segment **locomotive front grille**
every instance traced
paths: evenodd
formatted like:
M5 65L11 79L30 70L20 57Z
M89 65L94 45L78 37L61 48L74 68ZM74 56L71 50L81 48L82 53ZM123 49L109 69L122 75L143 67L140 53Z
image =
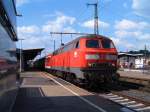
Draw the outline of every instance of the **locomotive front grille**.
M107 71L111 71L114 72L118 69L110 63L91 63L90 67L83 68L80 70L85 71L105 71L103 72Z
M101 68L107 67L112 65L109 63L91 63L91 67L95 67L93 68L97 67L95 68L99 67L103 67Z
M92 68L93 70L93 68L97 69L101 69L102 67L102 69L115 68L115 66L114 66L110 63L92 63L90 67L88 68Z

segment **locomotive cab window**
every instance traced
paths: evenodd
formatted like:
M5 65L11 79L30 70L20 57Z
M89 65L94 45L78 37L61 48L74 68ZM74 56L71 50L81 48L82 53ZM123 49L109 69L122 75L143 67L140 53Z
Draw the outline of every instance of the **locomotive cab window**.
M115 48L112 42L112 41L104 39L103 41L102 39L102 44L103 48Z
M86 47L89 48L100 48L100 45L99 40L86 40Z

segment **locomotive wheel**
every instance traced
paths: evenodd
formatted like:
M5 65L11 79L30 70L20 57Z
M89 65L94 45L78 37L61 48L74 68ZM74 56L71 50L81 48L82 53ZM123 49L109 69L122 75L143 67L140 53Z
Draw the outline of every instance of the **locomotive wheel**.
M115 73L110 76L112 76L110 82L109 80L109 84L114 84L115 85L119 84L119 79L120 75L117 73Z
M66 80L67 74L65 73L63 73L62 77L65 81Z
M99 85L99 84L93 81L89 81L87 84L88 89L93 90L94 90L98 89Z
M67 73L66 78L67 81L74 83L75 79L75 76L73 74Z

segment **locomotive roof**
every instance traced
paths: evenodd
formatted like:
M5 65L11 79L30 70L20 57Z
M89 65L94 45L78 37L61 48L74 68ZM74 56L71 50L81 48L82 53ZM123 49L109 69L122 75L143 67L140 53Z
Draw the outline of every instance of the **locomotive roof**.
M67 43L63 46L62 46L54 51L54 52L58 50L63 48L64 46L68 45L73 42L76 41L80 40L82 38L96 38L94 37L98 38L112 40L107 37L102 35L88 34L90 35L84 35L77 38Z
M108 37L100 35L90 34L88 35L81 36L73 40L68 43L64 44L67 45L75 41L77 41L81 39L82 38L98 38L112 40L108 38Z
M110 39L108 37L101 35L89 34L90 35L86 35L78 37L77 39L84 38L93 38L98 37L96 38L101 38ZM75 38L75 40L76 40L76 39Z

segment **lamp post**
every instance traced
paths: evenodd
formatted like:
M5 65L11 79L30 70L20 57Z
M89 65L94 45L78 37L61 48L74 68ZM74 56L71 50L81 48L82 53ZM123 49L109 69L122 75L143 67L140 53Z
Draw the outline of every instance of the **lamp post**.
M20 74L22 71L22 40L26 40L24 39L19 39L20 41Z
M26 40L21 38L17 40L20 40L20 74L22 71L22 40ZM17 17L22 17L22 14L18 14L17 11L17 9L15 12Z

